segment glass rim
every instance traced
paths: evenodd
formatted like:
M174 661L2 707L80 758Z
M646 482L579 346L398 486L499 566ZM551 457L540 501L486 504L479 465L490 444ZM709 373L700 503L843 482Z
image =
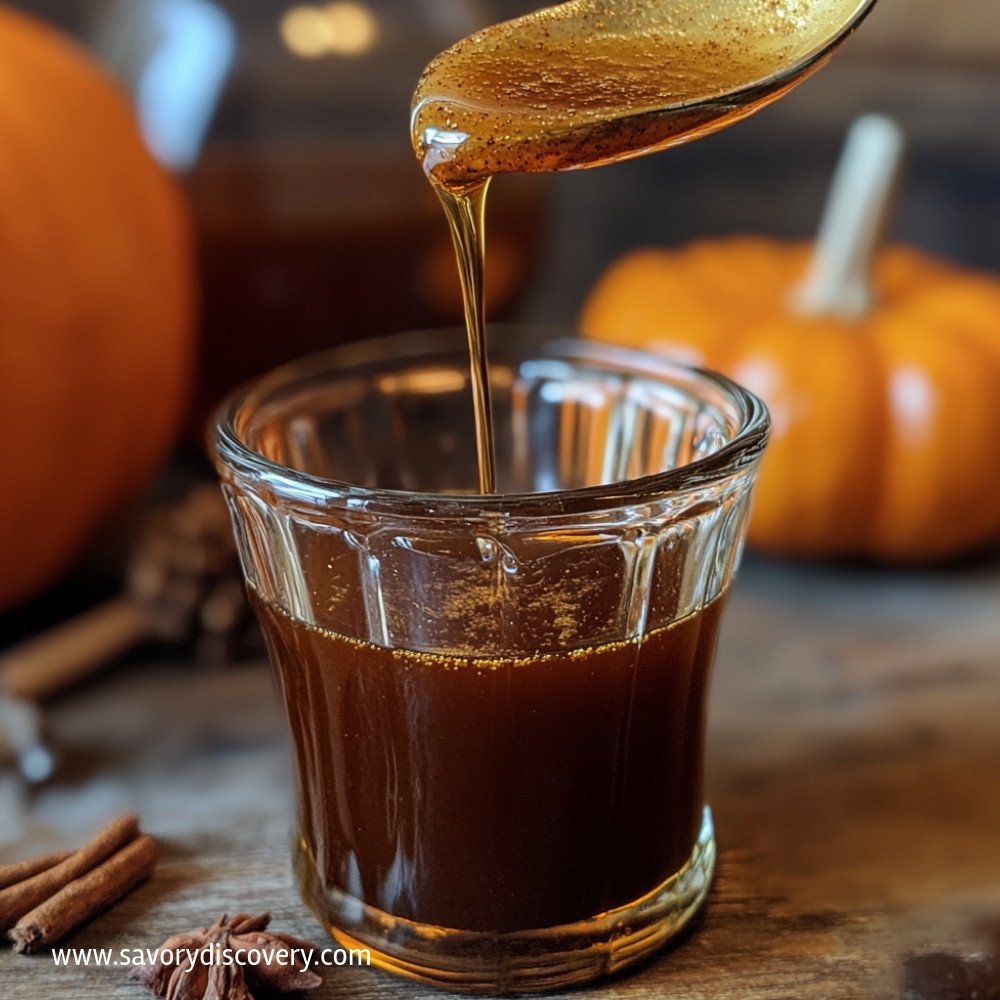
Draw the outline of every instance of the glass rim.
M279 392L326 374L343 374L381 359L430 358L466 345L464 328L450 327L391 334L340 345L291 361L232 391L217 408L209 426L209 450L217 465L240 476L267 483L268 489L283 500L316 508L350 508L410 517L454 518L463 520L500 515L518 520L605 511L678 497L721 483L758 463L769 437L770 419L766 405L758 396L724 375L652 353L580 337L561 329L529 324L489 324L489 339L495 343L530 346L533 360L604 361L618 366L613 373L665 381L671 375L700 381L723 393L739 415L739 427L731 439L708 456L646 476L566 490L488 494L470 493L439 493L363 486L298 470L268 458L246 442L239 428Z

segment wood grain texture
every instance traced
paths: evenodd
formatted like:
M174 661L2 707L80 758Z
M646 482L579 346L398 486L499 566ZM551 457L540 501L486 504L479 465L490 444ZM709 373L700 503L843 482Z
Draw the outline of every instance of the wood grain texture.
M750 561L740 576L725 623L714 686L709 753L710 790L721 847L719 872L708 907L692 932L639 971L566 997L642 1000L672 996L694 1000L939 997L947 975L991 976L990 949L1000 942L1000 564L994 562L934 573L785 567ZM0 861L76 844L113 813L134 809L162 846L156 877L68 942L77 947L154 947L172 933L209 924L224 911L273 912L273 927L324 944L324 935L296 898L289 871L290 777L281 715L267 671L259 664L207 674L181 663L135 662L54 706L50 727L63 763L56 782L27 796L8 776L0 784ZM0 950L0 996L7 1000L136 998L146 995L120 968L55 968L49 956L22 957ZM313 997L406 1000L442 995L370 969L330 970ZM938 959L906 958L936 952Z

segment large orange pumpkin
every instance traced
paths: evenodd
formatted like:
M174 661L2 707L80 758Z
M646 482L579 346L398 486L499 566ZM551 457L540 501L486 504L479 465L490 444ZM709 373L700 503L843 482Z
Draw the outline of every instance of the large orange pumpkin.
M177 188L147 154L128 102L114 84L71 42L37 21L0 7L0 463L0 608L28 598L64 570L99 524L140 485L163 457L177 428L184 403L193 346L193 275L187 214Z
M773 434L761 468L748 540L759 549L805 557L860 556L894 560L925 560L958 554L1000 536L1000 281L970 273L915 250L895 245L878 252L873 273L876 303L869 314L857 320L795 315L789 296L806 270L813 247L754 237L699 242L679 250L642 250L622 258L600 279L583 312L580 326L590 336L668 353L727 374L763 396L772 413Z

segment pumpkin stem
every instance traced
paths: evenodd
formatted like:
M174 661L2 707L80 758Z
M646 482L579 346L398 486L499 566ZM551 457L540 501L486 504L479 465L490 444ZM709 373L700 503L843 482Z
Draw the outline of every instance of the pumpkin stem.
M799 315L830 315L848 319L859 319L872 308L875 298L871 280L872 261L886 228L895 199L904 151L903 129L893 120L883 115L869 114L857 118L850 127L829 191L809 268L804 278L791 292L790 307Z

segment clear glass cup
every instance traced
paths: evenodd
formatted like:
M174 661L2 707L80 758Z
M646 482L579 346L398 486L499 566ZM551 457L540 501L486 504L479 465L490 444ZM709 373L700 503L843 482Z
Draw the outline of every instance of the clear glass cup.
M712 823L703 795L703 748L708 680L721 611L741 551L752 485L769 424L759 399L719 375L688 369L658 358L571 338L546 340L536 331L494 328L490 356L501 494L478 496L466 345L460 330L419 333L347 345L280 369L226 403L217 426L217 456L250 591L286 701L298 772L297 872L303 896L337 941L370 948L375 964L423 981L458 989L509 992L558 988L619 970L653 951L689 921L708 891L716 857Z

